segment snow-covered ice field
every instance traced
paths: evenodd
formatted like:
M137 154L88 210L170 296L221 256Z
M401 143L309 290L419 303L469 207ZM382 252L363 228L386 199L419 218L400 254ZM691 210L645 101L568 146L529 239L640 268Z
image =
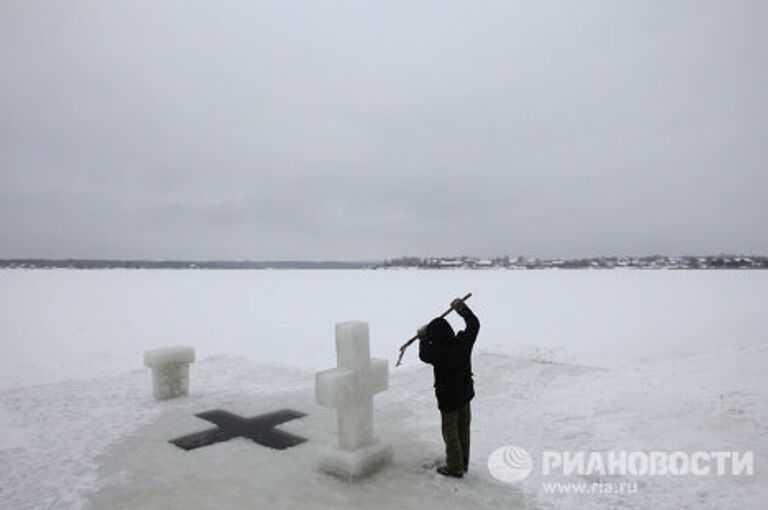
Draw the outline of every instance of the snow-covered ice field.
M768 497L768 392L765 388L768 359L768 271L157 271L0 271L0 509L325 508L759 508ZM755 476L642 477L634 495L546 495L540 473L514 485L498 482L487 472L486 459L495 448L516 444L535 454L543 450L751 450L755 456ZM334 414L314 404L314 371L335 366L334 323L354 318L370 322L372 355L390 359L390 389L375 398L377 435L394 446L395 461L381 472L356 484L338 480L315 470L318 449L334 441ZM450 481L423 467L442 456L438 414L432 393L430 368L418 363L415 345L402 367L393 368L398 346L457 296L473 291L470 303L482 322L474 359L477 397L473 402L473 449L469 477ZM273 451L241 438L185 453L166 440L210 427L193 413L220 407L248 417L288 406L308 415L280 427L310 440L286 451ZM191 367L191 397L160 403L152 400L149 373L140 363L143 349L176 344L195 346L199 361Z

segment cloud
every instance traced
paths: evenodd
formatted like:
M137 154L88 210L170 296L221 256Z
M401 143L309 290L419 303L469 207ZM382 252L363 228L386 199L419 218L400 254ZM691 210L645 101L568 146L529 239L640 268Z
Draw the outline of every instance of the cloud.
M768 14L765 2L645 2L618 4L611 2L483 2L472 6L449 2L232 2L214 6L200 2L108 4L78 0L44 6L19 2L0 5L0 179L0 256L204 258L376 258L406 254L462 253L573 256L614 253L768 252L768 202L765 198L768 127L768 54L760 22Z

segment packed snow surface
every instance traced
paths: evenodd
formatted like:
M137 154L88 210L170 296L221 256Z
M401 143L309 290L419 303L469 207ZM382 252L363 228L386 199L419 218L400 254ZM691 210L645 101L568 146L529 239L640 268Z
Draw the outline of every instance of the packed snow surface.
M396 508L759 508L768 496L768 391L764 385L768 359L768 271L530 271L42 271L0 270L0 508L27 509ZM494 479L485 466L491 452L504 445L520 446L533 454L546 450L750 450L755 456L754 476L641 477L636 494L548 494L542 488L542 476L535 472L521 483L505 484ZM364 320L370 324L372 356L390 359L390 388L375 397L375 435L394 446L394 461L376 475L352 484L316 470L321 449L335 442L335 413L314 403L315 372L336 366L334 325L345 320ZM441 478L432 468L442 455L439 421L431 386L431 370L418 361L415 346L407 353L403 367L393 368L399 346L455 297L472 291L470 304L482 322L474 360L477 397L473 402L472 455L469 475L460 481ZM212 427L193 415L216 407L249 417L288 407L308 414L279 427L309 440L285 451L270 450L243 438L185 452L166 441ZM150 373L141 363L144 350L180 344L195 347L198 362L190 366L190 397L161 402L153 401ZM455 314L448 317L458 330L462 323Z

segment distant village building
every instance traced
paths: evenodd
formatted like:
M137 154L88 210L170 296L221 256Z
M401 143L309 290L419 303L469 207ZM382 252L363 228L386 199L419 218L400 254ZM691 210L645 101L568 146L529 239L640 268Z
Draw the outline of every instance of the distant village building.
M439 262L439 267L446 268L456 268L464 266L464 262L461 260L450 259L446 260L442 258Z

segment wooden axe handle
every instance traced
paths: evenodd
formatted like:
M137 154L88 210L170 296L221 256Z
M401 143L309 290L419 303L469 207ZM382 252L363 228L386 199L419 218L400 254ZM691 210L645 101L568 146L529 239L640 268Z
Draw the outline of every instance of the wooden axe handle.
M443 318L447 316L450 312L454 310L454 309L455 308L451 307L441 315L440 314L439 318ZM472 297L472 293L467 293L461 300L462 302L467 300Z

